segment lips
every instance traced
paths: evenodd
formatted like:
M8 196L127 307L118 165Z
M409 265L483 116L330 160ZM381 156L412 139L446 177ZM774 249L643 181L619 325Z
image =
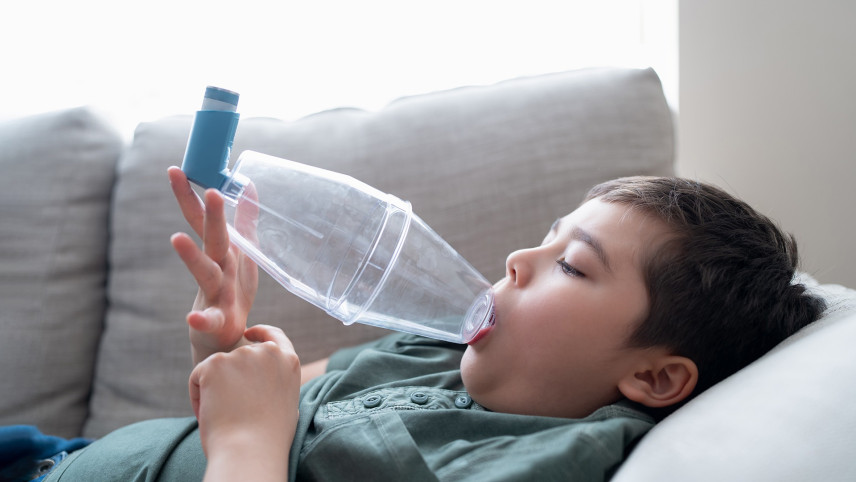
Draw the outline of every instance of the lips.
M489 319L473 338L466 344L473 345L486 336L494 327L496 323L496 314L495 307L492 311Z

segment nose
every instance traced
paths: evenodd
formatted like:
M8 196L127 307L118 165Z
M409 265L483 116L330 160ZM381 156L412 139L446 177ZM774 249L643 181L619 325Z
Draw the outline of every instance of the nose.
M530 248L528 249L523 249L512 252L507 258L506 263L506 268L507 276L514 285L523 286L531 280L534 270L533 264L537 248Z

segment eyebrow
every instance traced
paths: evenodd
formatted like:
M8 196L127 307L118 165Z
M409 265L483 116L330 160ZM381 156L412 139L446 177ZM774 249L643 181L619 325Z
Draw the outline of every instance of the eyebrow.
M571 238L574 240L580 241L590 246L593 250L598 258L610 274L612 271L608 258L602 244L595 238L591 236L591 234L579 227L574 227L571 233Z
M595 238L588 232L576 225L571 232L571 239L585 243L592 248L596 256L610 274L612 271L608 258L601 242ZM561 224L562 218L560 218L555 221L551 227L551 231L557 231L560 224Z

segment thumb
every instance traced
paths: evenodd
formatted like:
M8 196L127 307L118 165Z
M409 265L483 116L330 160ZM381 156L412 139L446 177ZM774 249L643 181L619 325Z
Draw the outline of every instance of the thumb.
M187 324L194 330L204 333L214 333L221 329L225 324L225 315L222 310L216 307L209 307L201 311L195 310L190 312L186 317Z
M189 392L189 396L194 414L197 419L199 419L199 413L201 394L200 381L202 364L198 364L191 373L188 384Z
M283 351L295 351L291 341L280 328L268 325L255 325L245 330L244 335L247 340L258 343L269 342L273 342Z

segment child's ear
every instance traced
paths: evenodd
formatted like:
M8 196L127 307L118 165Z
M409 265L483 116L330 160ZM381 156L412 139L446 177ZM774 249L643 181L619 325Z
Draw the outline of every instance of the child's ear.
M695 387L698 380L698 370L694 362L688 358L680 356L661 356L649 361L619 381L618 388L626 398L652 408L666 407L677 403L688 397Z

